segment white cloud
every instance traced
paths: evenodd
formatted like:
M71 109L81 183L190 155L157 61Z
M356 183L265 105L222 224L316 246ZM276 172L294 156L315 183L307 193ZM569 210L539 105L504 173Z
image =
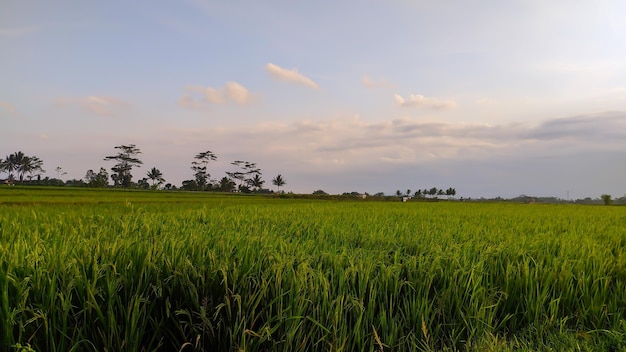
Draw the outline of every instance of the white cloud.
M55 105L59 108L65 108L73 106L77 106L100 116L113 116L122 111L128 109L132 106L131 104L111 96L98 96L93 95L86 97L63 97L56 100Z
M384 78L376 81L376 80L371 79L368 75L364 75L361 80L361 82L365 87L370 88L389 88L393 87L393 84L392 84L385 79Z
M252 93L242 85L236 82L227 82L223 87L218 89L210 87L192 86L185 87L186 94L179 98L178 102L179 106L195 108L203 108L207 106L207 104L226 104L230 102L240 105L247 105L256 99L257 95ZM194 97L193 93L195 93L196 97Z
M398 94L394 94L394 99L397 105L405 107L417 107L437 109L447 109L456 107L456 102L449 100L443 100L436 98L428 98L418 94L413 94L409 95L406 99Z
M303 85L319 90L321 88L313 80L299 73L297 69L285 69L271 63L268 63L265 68L268 73L273 77L277 79L285 81Z

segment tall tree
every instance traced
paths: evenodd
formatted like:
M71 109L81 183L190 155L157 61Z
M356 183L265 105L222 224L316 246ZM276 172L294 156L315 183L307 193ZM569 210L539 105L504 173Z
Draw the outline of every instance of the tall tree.
M26 155L21 151L19 151L7 156L5 163L6 165L5 167L11 178L13 171L17 171L17 175L20 182L23 181L23 171L24 167L23 166L26 161Z
M234 180L238 180L240 190L246 189L245 184L249 184L250 180L256 176L254 175L262 176L261 170L257 167L256 163L249 162L245 161L237 160L230 164L236 166L240 169L233 172L226 172L226 174Z
M156 188L160 185L165 182L165 180L161 171L155 167L153 167L147 174L148 178L152 181L152 188Z
M281 187L287 184L286 183L281 174L278 174L273 180L272 178L272 182L276 187L277 185L277 192L280 192L280 187Z
M9 155L5 158L4 165L4 167L5 171L9 173L9 179L13 178L13 172L18 170L19 166L19 162L24 156L23 152L20 151ZM18 158L19 155L19 159Z
M192 169L195 173L194 175L196 183L202 190L206 189L209 182L210 176L208 172L208 162L217 160L216 155L210 151L206 151L197 154L194 158L195 159L192 163Z
M21 183L24 179L27 173L30 180L37 175L38 172L44 172L43 168L43 161L39 158L35 156L26 156L21 150L5 157L5 160L0 163L0 171L6 171L9 175L9 180L14 178L13 172L17 172L17 176Z
M262 188L262 187L265 182L266 181L262 180L260 174L256 174L247 181L249 186L254 187L255 190L257 191Z
M131 186L132 178L131 172L133 167L138 166L144 163L135 156L141 153L140 149L133 144L128 145L122 145L114 147L119 150L118 155L108 156L104 158L105 161L114 160L118 163L111 168L114 174L111 176L116 186L121 186L127 188Z
M40 176L39 173L44 172L43 168L43 161L39 158L35 156L25 156L22 163L20 166L19 170L22 174L22 178L26 173L30 174L28 176L29 182L36 176Z

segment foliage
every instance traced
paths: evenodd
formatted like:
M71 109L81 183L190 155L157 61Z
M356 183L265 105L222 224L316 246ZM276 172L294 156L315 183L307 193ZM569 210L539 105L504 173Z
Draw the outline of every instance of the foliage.
M46 171L43 168L43 161L39 158L35 156L27 156L21 150L5 157L4 161L0 161L0 171L8 172L8 179L13 180L16 178L13 172L17 172L17 176L20 182L24 182L24 177L28 174L29 181L33 179L36 175L39 179L41 174Z
M102 166L97 174L92 170L88 170L85 176L85 181L89 187L103 188L108 186L108 177L109 179L108 172Z
M280 187L286 185L286 181L283 178L281 174L278 174L272 181L273 185L277 186L277 192L280 192Z
M257 167L256 163L249 162L245 161L237 160L231 163L239 169L225 173L233 180L239 181L238 187L240 191L244 192L249 191L249 188L245 185L249 185L254 177L262 175L261 170Z
M626 346L626 268L623 208L609 207L440 202L390 202L293 200L270 197L120 190L0 187L0 350L23 349L41 351L97 350L134 351L164 350L185 351L316 351L403 351L624 350Z
M163 175L161 171L155 167L154 167L147 173L147 177L152 181L152 188L155 189L166 181L163 177Z
M227 177L223 177L219 182L217 186L217 190L223 192L232 192L234 191L236 186L235 182L230 179Z
M194 158L195 159L192 163L192 167L191 167L194 172L194 180L199 190L204 190L208 187L210 179L210 175L207 170L209 162L217 160L216 156L213 152L209 151L205 151L197 154Z
M132 168L143 164L144 163L135 156L141 153L140 149L134 144L122 145L114 147L115 149L119 149L118 155L108 156L103 159L106 161L111 160L118 161L112 168L113 173L111 176L115 186L120 186L128 189L132 183Z
M608 194L602 194L601 197L602 200L605 205L611 205L613 201L612 198L612 196Z
M249 179L248 178L247 182L250 187L252 187L257 191L262 188L262 187L265 182L266 181L262 180L260 174L257 173Z

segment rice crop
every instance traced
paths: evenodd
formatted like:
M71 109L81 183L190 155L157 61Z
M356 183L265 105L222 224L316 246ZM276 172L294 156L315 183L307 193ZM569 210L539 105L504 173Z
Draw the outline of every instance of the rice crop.
M0 187L0 351L427 351L450 350L625 350L626 342L626 207L489 203L331 201L193 193L60 190Z

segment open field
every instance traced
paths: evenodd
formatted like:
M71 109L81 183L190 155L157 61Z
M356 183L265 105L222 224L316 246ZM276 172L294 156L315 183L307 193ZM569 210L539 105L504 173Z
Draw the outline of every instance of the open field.
M193 193L0 187L0 350L71 351L272 351L551 350L626 350L626 208L602 206L394 202L333 201Z

